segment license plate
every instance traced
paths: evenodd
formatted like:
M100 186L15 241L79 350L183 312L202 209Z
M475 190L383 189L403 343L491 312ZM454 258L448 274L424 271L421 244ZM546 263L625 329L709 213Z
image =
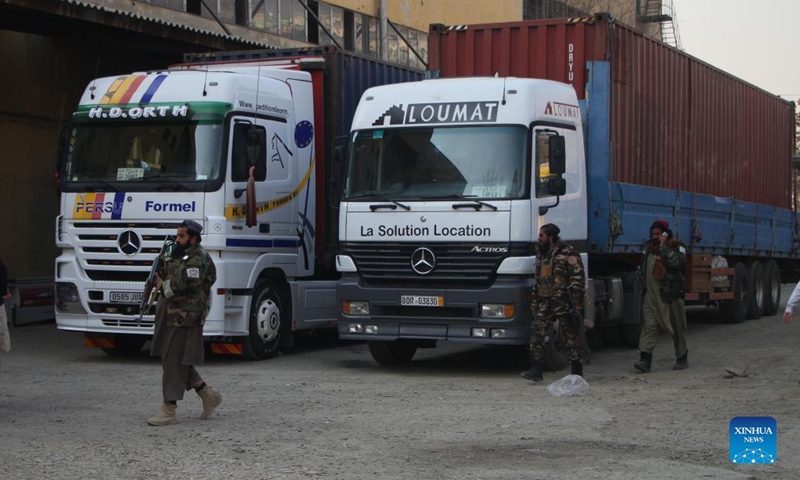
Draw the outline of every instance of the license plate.
M402 295L401 298L401 306L426 306L443 307L444 305L443 296L424 296L406 295Z
M134 304L141 303L143 294L142 292L110 292L110 302L115 303L125 303Z

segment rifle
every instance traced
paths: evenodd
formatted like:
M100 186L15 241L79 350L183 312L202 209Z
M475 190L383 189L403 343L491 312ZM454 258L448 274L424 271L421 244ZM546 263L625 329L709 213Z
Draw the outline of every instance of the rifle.
M160 287L154 294L153 291L156 286L157 273L161 265L162 257L170 246L175 242L172 237L167 235L159 253L152 263L151 270L145 285L140 306L140 314L137 322L141 323L145 312L149 311L161 292Z
M586 336L586 331L584 321L583 313L575 308L571 293L568 296L570 309L569 320L580 338L582 351L581 354L584 364L591 364L591 353ZM570 284L567 289L570 291L574 284ZM586 307L584 304L584 310Z

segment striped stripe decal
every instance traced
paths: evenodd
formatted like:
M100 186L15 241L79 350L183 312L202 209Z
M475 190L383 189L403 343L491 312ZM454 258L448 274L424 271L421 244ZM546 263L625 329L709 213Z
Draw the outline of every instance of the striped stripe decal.
M83 341L83 345L88 348L108 348L106 349L114 348L115 343L113 338L103 337L84 337Z
M211 352L217 354L224 354L241 355L243 350L242 346L241 344L221 343L211 343Z
M123 95L118 103L124 104L128 103L133 95L146 78L145 76L137 76L129 86Z
M93 192L75 195L75 204L73 208L73 218L77 220L96 220L105 219L120 220L124 209L125 193L120 191L114 193L112 198L111 193Z
M111 84L100 100L99 104L103 105L108 104L125 104L132 103L134 96L148 77L147 75L132 75L119 77ZM148 104L166 78L167 74L160 74L154 78L143 95L140 101L134 103L144 104Z
M112 212L111 219L116 220L121 219L123 210L122 208L123 204L124 206L125 192L115 192L114 203L115 205L119 205L120 207L118 210L116 209Z
M165 79L168 76L163 74L156 77L147 90L143 96L140 102L141 104L145 104L149 103L154 95Z
M95 195L94 202L98 204L103 204L104 202L105 193L98 193L96 194ZM103 218L102 217L103 213L101 209L92 213L90 218L94 220L98 220Z

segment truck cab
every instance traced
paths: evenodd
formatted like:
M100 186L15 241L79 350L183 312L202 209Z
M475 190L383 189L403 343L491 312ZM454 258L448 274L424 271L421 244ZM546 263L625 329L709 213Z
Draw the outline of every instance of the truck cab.
M314 129L322 119L321 106L313 102L321 79L283 59L282 65L241 64L182 65L165 71L145 72L93 80L87 87L63 137L60 164L61 209L55 239L62 252L55 262L57 328L86 333L87 344L100 346L113 355L137 352L153 332L154 316L140 310L143 286L152 264L167 239L183 219L195 220L203 226L202 245L215 261L218 273L203 334L229 353L241 353L255 359L272 357L293 331L335 325L335 270L324 267L324 252L317 252L317 235L322 235L317 222L316 166L324 160L324 145ZM254 223L247 222L246 189L249 179L254 182Z
M343 275L336 288L340 306L338 326L340 338L367 340L374 360L384 365L410 362L418 348L435 346L438 340L481 344L526 345L529 341L531 321L530 300L537 233L543 223L557 223L562 230L562 238L582 252L587 252L586 176L580 108L573 87L553 81L515 78L476 77L434 80L373 88L364 93L353 121L340 214L340 245L336 268Z

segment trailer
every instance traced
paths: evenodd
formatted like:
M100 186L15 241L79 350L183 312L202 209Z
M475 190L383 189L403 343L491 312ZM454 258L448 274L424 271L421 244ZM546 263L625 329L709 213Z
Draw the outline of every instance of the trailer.
M369 340L376 361L387 364L410 362L417 348L434 346L439 340L524 346L528 341L532 318L528 307L537 227L552 222L560 226L563 238L583 253L588 277L585 323L609 343L636 346L641 328L641 286L637 270L653 219L668 219L676 237L688 246L686 303L721 307L725 321L734 323L776 313L780 302L780 283L797 271L799 221L793 204L792 159L795 126L794 105L620 23L606 13L591 17L449 27L431 25L428 80L419 84L379 87L365 92L354 120L341 221L338 296L348 306L339 313L339 334L344 338ZM372 196L358 196L359 185L368 181L354 165L363 162L364 145L384 153L400 147L428 173L428 178L413 179L394 191L384 170L374 176ZM566 172L549 173L547 146L557 137L566 144ZM548 345L547 365L558 369L566 363L558 324ZM424 188L432 172L449 174L450 187ZM565 194L548 192L546 185L554 176L566 181ZM430 270L419 273L413 265L423 251ZM376 254L391 252L392 261L376 266ZM443 140L461 135L461 149ZM434 224L442 230L456 235L435 235ZM386 155L374 158L389 168ZM429 233L418 237L405 231ZM381 207L397 201L395 209ZM499 167L489 173L487 163Z

